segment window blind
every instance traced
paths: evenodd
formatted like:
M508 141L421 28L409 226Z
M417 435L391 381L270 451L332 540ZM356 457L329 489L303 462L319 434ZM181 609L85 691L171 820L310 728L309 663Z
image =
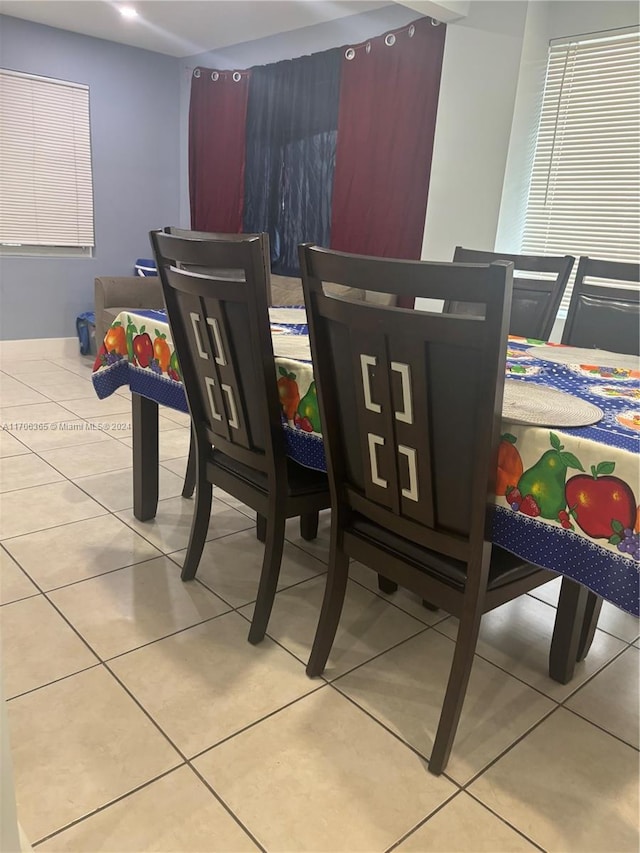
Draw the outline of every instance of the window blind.
M529 254L586 255L603 260L640 261L640 40L638 31L626 30L551 42L543 101L525 220L522 251ZM560 316L566 316L573 280L573 275L560 306Z
M93 203L89 111L89 89L84 85L0 70L0 244L18 246L87 247L94 246Z

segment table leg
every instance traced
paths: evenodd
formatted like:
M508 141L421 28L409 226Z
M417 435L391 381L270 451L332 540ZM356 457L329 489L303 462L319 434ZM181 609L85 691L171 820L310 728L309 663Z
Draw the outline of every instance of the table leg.
M562 583L552 641L549 662L549 673L551 678L563 684L568 683L573 676L576 662L584 659L590 647L595 631L602 601L597 595L575 581L564 576Z
M146 521L154 518L157 512L159 467L158 448L158 403L133 392L132 397L133 480L134 502L134 515L138 520Z

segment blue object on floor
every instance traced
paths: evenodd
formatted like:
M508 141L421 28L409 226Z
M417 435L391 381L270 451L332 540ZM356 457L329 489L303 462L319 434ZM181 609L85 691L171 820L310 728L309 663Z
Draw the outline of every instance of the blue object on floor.
M157 275L157 268L154 259L140 258L136 260L135 267L135 275L144 277Z
M91 311L78 315L76 322L76 327L80 345L80 351L81 355L96 355L95 326L95 313Z

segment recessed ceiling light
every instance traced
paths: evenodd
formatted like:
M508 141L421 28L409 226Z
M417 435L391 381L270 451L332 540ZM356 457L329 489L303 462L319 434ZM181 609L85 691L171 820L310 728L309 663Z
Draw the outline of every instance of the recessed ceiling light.
M129 19L133 19L138 17L138 13L133 7L129 6L119 6L118 8L121 15L125 18Z

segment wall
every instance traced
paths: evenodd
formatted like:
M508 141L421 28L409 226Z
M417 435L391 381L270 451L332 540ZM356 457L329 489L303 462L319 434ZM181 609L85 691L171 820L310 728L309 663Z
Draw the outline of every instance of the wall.
M93 279L101 274L130 275L136 258L149 255L148 230L179 222L179 59L8 17L1 16L0 65L10 69L89 84L90 94L96 250L92 259L0 257L0 340L75 336L75 316L93 307Z

